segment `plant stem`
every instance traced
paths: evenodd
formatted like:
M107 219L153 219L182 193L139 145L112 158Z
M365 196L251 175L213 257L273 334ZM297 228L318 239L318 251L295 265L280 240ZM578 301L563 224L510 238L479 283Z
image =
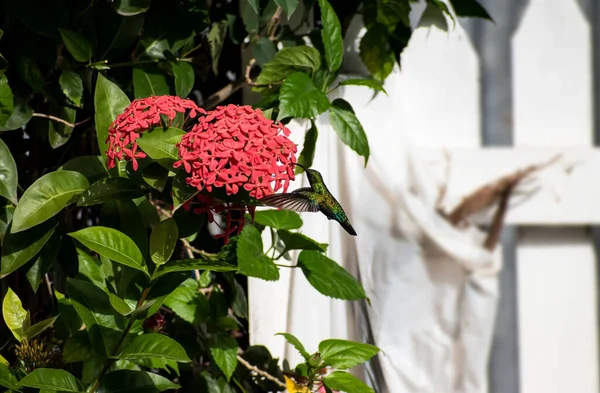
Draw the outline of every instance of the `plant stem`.
M283 388L286 388L285 384L275 377L267 372L256 367L248 362L239 355L237 355L237 360L249 370L254 372L263 377Z
M82 124L91 119L89 118L87 119L77 123L71 123L65 120L58 117L46 114L38 113L34 113L33 112L32 117L36 117L45 118L58 122L59 122L73 128L78 125Z
M89 393L94 393L98 389L101 380L115 360L109 357L105 362L101 370L92 387L89 391ZM135 321L134 317L130 317L128 324L124 330L115 349L111 355L111 357L115 356L119 353L122 346L125 340ZM136 305L136 309L140 307L143 303L148 295L151 287L149 285L142 293Z

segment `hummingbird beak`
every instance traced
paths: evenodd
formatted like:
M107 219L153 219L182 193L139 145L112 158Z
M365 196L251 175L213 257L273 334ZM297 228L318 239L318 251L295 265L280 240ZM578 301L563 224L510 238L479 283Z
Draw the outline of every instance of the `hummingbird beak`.
M308 168L307 168L304 166L298 163L293 163L293 165L296 165L304 169L306 173L307 171L308 173Z

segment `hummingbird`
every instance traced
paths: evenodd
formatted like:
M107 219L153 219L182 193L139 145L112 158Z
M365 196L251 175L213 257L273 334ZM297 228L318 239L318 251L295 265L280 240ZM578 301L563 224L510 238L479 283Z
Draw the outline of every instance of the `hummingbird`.
M322 212L328 219L337 221L350 235L355 236L357 235L342 207L330 192L325 184L322 176L318 171L304 167L302 164L294 163L305 170L310 186L297 189L289 193L272 194L262 198L258 201L264 205L299 212Z

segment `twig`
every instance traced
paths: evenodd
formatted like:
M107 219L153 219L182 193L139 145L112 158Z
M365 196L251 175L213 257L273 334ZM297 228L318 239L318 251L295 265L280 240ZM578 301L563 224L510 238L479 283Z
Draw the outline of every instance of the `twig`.
M55 116L46 114L38 113L34 113L33 112L32 117L36 117L45 118L64 124L72 128L73 128L78 125L82 124L90 120L92 118L89 118L77 123L71 123L65 120Z
M249 370L254 372L259 375L265 378L283 388L286 388L286 385L278 379L267 372L256 367L248 362L239 355L237 355L237 360Z
M202 106L206 109L212 109L225 100L244 86L245 82L245 76L244 76L231 83L225 86L210 96L208 98Z
M185 249L188 256L188 258L193 259L194 257L191 244L185 239L181 239ZM201 277L198 269L194 269L194 274L196 281L199 281Z
M275 263L276 266L280 267L291 268L296 268L300 266L298 265L288 265Z
M281 18L282 8L281 6L278 6L272 17L268 27L267 29L268 39L272 41L275 40L275 33L279 24Z
M252 68L256 61L256 59L255 58L251 58L246 67L245 72L245 81L248 85L253 86L257 85L252 81L252 79L250 75Z

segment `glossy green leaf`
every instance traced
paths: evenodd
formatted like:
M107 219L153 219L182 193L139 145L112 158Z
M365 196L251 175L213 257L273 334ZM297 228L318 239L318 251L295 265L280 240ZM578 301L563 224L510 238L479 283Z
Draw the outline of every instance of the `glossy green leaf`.
M4 73L0 73L0 126L5 126L11 116L13 112L14 106L13 94L6 77Z
M19 381L18 386L29 387L40 389L44 389L55 390L63 392L83 392L84 390L82 385L73 375L66 371L61 369L41 368L36 369Z
M187 62L175 62L171 63L174 76L175 91L177 96L184 98L189 95L194 85L195 81L195 76L193 68L191 64Z
M126 316L130 314L134 311L135 307L135 305L131 306L123 299L112 293L108 293L109 299L109 301L114 310L118 312L120 314L124 316Z
M382 92L386 94L388 94L387 93L380 82L376 80L372 79L349 79L342 81L339 83L341 86L345 85L364 86L368 87L376 91Z
M176 144L180 142L182 136L186 133L182 129L172 127L165 130L161 128L155 128L147 132L143 133L141 137L137 140L138 145L146 154L165 168L172 170L175 161L179 160L178 151Z
M83 174L88 180L89 184L92 184L101 179L110 176L106 164L106 159L101 156L94 156L90 155L88 156L84 156L74 157L62 166L57 169L60 170L74 171Z
M434 1L428 1L427 6L423 12L419 21L418 27L426 27L435 26L444 31L448 31L448 25L443 9L445 8L448 13L449 17L453 19L452 15L448 11L445 3L440 0Z
M2 362L0 362L0 386L5 387L14 391L19 391L18 382L15 376L11 372L8 366Z
M97 286L101 288L105 288L106 284L104 283L106 278L102 263L101 261L94 257L93 257L80 248L78 246L76 249L78 261L78 277L83 276Z
M450 0L452 7L456 13L457 17L477 17L487 19L493 21L490 15L480 3L476 0Z
M135 98L143 98L153 96L170 95L170 90L165 73L155 65L143 64L144 65L137 66L133 68L133 81Z
M288 17L288 18L292 16L296 9L298 5L298 0L275 0L275 3L280 6L281 6L284 12Z
M24 331L23 338L26 340L30 340L34 338L49 328L53 326L58 316L56 316L44 320L37 323L29 327Z
M247 0L247 4L249 4L254 12L254 13L259 14L260 9L259 4L259 0Z
M16 339L20 342L26 339L25 334L25 330L30 326L30 317L28 312L23 307L21 301L15 292L9 287L2 303L2 313L3 319L7 326L11 331Z
M177 225L172 217L163 221L153 229L150 239L150 254L152 259L156 265L162 265L168 262L174 251L179 236Z
M265 37L261 37L254 41L250 46L252 53L253 57L256 59L256 63L261 66L269 62L277 53L277 49L275 45L272 41Z
M17 58L16 67L20 76L22 80L30 86L34 92L41 93L45 92L45 82L40 70L34 59L24 56L20 56L22 57Z
M327 64L330 71L335 71L339 69L342 63L344 52L344 47L340 22L334 10L327 0L318 0L319 6L321 10L321 19L323 24L323 28L321 32Z
M26 274L26 278L30 284L33 291L36 293L44 276L55 260L61 245L61 235L55 231L50 238L37 257L35 261L28 270Z
M185 321L194 324L198 324L207 320L209 316L209 304L206 296L199 291L199 283L194 279L190 278L183 283L172 292L163 303L168 307L176 314Z
M227 380L229 381L238 363L237 357L238 345L236 340L231 336L223 334L219 334L212 337L210 350L215 362L224 374Z
M67 49L76 61L83 62L89 62L92 57L93 49L91 43L86 38L79 34L73 31L64 29L59 29L61 35Z
M169 170L165 168L157 163L152 162L147 166L143 169L142 176L144 182L153 188L161 192L163 191L169 178Z
M108 128L118 115L121 114L130 103L129 99L117 85L107 79L99 72L96 84L94 96L95 118L95 122L97 138L101 154L104 158L108 146L105 142L108 136Z
M237 270L237 267L221 260L203 259L185 259L181 260L171 261L168 264L162 265L156 270L152 279L156 279L169 273L178 272L198 270L207 270L220 272L233 271Z
M363 288L360 283L341 266L318 251L305 250L300 253L298 260L298 264L309 282L314 288L322 294L329 297L347 300L356 300L365 299L366 295Z
M4 206L0 207L0 242L1 242L8 228L8 226L12 218L14 211L14 207L9 202Z
M139 197L145 194L145 191L128 178L116 177L110 177L99 180L87 188L79 197L77 204L79 206L89 206L103 203L109 201L122 199L123 200L131 200Z
M264 65L261 72L256 81L259 84L270 84L279 82L287 77L291 73L295 71L300 71L307 70L314 71L320 68L321 65L320 54L317 49L304 45L285 48L276 53L275 57Z
M48 173L35 181L25 192L21 198L16 208L14 213L11 231L13 233L21 232L45 221L59 213L62 209L72 202L73 199L80 194L87 188L89 184L85 176L77 172L71 171L58 171Z
M141 271L147 274L147 272L141 252L132 239L119 231L112 228L97 226L82 229L76 232L69 233L68 235L76 239L91 250L116 262L133 268Z
M394 53L388 39L388 33L386 27L380 23L368 29L368 30L362 38L359 45L359 54L361 59L373 77L380 81L384 81L392 71L396 62Z
M189 186L185 181L187 175L184 171L180 171L173 180L172 188L173 208L173 212L180 208L183 204L195 196L199 192L197 188Z
M328 244L320 243L300 233L295 232L291 232L284 229L277 231L278 235L285 244L285 251L297 249L306 250L314 250L324 252L327 250Z
M293 345L296 349L307 362L311 357L309 353L306 350L304 346L294 335L287 333L277 333L277 335L281 335L282 336L292 345Z
M49 120L48 123L48 138L51 148L56 149L64 145L70 138L74 128L63 123ZM66 106L56 106L52 104L50 106L53 115L72 124L75 122L76 114L76 109Z
M286 77L280 91L280 103L278 119L283 119L288 117L301 118L313 118L331 107L328 97L321 91L315 87L309 76L303 73L295 72Z
M269 210L258 211L255 213L254 220L258 223L265 226L269 226L275 229L285 229L289 230L293 229L297 229L301 227L303 222L298 213L287 210L278 210L275 209Z
M312 167L313 162L316 149L316 142L318 138L318 130L315 123L313 119L311 119L311 126L306 133L303 148L299 157L298 158L298 163L308 168ZM304 172L303 168L297 165L294 172L297 174Z
M335 368L346 369L354 367L369 360L381 350L373 345L338 339L328 339L323 341L319 345L319 353L326 363L326 364Z
M214 74L218 76L218 68L220 55L222 50L225 39L227 34L228 24L226 20L224 20L214 23L209 33L208 38L210 46L212 62L212 69Z
M245 225L238 239L236 252L238 261L239 273L249 276L260 278L265 280L274 281L279 280L279 270L271 258L264 254L262 239L258 230L253 225Z
M106 374L102 379L97 393L149 393L160 392L168 390L178 389L180 386L172 382L166 378L156 374L144 371L128 370L116 370Z
M9 131L13 130L18 129L27 124L31 119L34 111L24 100L19 97L14 96L14 103L11 105L13 109L8 120L4 123L1 121L2 117L2 105L3 107L2 98L2 85L2 76L0 73L0 131ZM7 84L5 88L7 88Z
M63 360L67 363L80 362L94 356L93 350L90 342L89 335L84 331L79 331L74 335L68 338L65 342L62 352L62 356Z
M259 28L260 20L258 13L251 4L256 4L258 8L258 0L250 0L248 1L242 1L240 5L241 7L241 12L240 12L243 23L246 30L249 34L257 33Z
M333 390L338 391L342 391L348 393L376 393L373 389L367 385L362 381L354 376L346 372L342 371L336 371L323 378L324 385Z
M113 7L118 14L125 16L131 16L146 12L150 6L151 0L117 0L112 3Z
M350 104L345 100L338 98L331 103L330 114L331 124L338 135L340 140L361 156L365 157L365 167L367 164L370 153L370 150L366 134L359 120L356 116Z
M79 107L83 106L82 105L83 87L83 83L80 75L73 71L63 71L59 79L59 83L63 93L69 100Z
M176 341L168 336L156 333L150 333L135 337L121 352L117 357L120 359L126 359L131 360L147 358L162 358L176 361L184 363L192 362L187 355L185 349Z
M2 250L0 278L4 277L13 272L33 258L45 245L55 231L57 224L56 220L48 220L47 222L25 231L17 233L8 233L5 235Z
M14 204L17 204L17 194L18 174L15 162L7 145L0 139L0 196L3 196Z
M133 200L117 200L120 228L121 232L130 237L134 242L141 252L144 260L148 260L148 235L142 214Z

